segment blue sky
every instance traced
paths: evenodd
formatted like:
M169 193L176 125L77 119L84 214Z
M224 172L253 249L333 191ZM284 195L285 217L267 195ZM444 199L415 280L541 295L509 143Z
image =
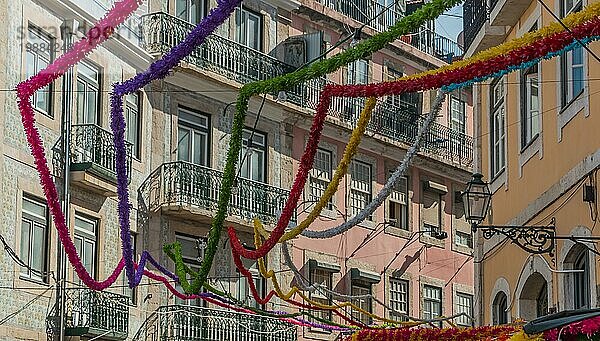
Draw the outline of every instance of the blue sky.
M443 15L438 18L435 23L436 29L436 33L444 36L456 41L458 35L462 30L462 4L453 8L445 13L449 15Z

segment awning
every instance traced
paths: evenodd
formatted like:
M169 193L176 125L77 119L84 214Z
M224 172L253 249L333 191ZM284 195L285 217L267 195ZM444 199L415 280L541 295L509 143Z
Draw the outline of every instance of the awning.
M600 316L600 309L583 309L581 310L569 310L550 315L544 316L531 321L523 326L524 331L529 335L538 334L551 329L560 328L566 325L576 322Z
M429 189L430 190L439 192L443 194L446 194L448 191L447 186L444 185L433 181L424 181L424 183L425 189Z
M357 268L351 268L351 280L358 280L367 282L372 283L379 283L381 279L381 277L379 273L377 273Z
M319 269L330 272L335 273L336 273L340 272L341 268L341 266L337 264L320 261L314 259L310 259L308 263L309 263L309 268L312 269Z

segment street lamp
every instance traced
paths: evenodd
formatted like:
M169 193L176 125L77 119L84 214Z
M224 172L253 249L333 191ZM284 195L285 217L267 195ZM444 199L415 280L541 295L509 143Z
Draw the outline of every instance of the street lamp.
M490 205L492 195L487 183L483 181L483 175L476 172L471 180L467 184L466 190L462 194L466 220L472 225L472 230L474 233L481 229L484 239L489 239L497 235L503 235L529 253L536 254L552 253L555 245L554 240L558 239L555 235L554 217L549 226L486 226L480 225L487 215Z

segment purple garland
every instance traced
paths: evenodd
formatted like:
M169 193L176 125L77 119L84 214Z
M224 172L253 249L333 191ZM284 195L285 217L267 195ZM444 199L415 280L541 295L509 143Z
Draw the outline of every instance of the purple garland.
M126 125L123 110L123 97L128 94L134 93L155 80L165 78L171 70L203 43L208 36L232 14L236 7L240 5L241 0L219 0L217 5L190 33L184 40L161 58L150 65L147 70L124 82L115 84L111 99L111 128L113 132L116 157L115 163L117 176L118 208L120 228L125 269L129 285L132 289L140 283L142 276L146 259L159 270L168 276L176 279L177 277L159 264L145 251L142 256L144 263L140 262L139 270L135 271L130 238L130 208L128 188L127 161L127 155L124 136Z

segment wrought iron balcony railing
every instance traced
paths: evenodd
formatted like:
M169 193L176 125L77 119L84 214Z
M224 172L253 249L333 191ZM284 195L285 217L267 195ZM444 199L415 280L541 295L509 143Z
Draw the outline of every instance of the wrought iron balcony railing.
M264 317L229 311L190 306L163 306L151 315L141 326L132 340L137 341L168 341L191 340L214 341L228 340L245 341L297 341L297 326L276 318Z
M109 292L100 292L87 289L67 289L65 293L65 336L96 337L100 336L104 339L113 340L122 340L126 339L128 335L129 315L129 297ZM58 333L58 326L59 316L57 316L57 311L54 306L47 320L48 324L48 333L55 335Z
M169 206L173 205L204 209L210 211L216 211L223 173L210 168L182 161L163 164L153 172L149 176L139 189L141 195L145 197L148 211L155 211L164 206ZM246 219L258 218L267 223L275 223L289 196L289 191L251 180L238 177L229 206L229 214ZM297 218L293 217L294 223Z
M487 0L466 0L463 5L463 16L464 38L464 47L466 51L473 42L478 33L489 18L489 13L487 5ZM494 2L494 4L498 1Z
M238 81L242 84L265 79L291 72L295 68L272 57L227 39L213 35L187 60L197 66ZM415 104L394 99L385 102L381 102L370 126L372 131L397 141L410 144L414 141L420 120ZM153 13L142 18L144 43L150 53L164 53L184 38L193 25L165 13ZM448 128L434 123L433 131L424 149L465 165L471 165L473 157L473 141L471 137L452 131ZM321 79L315 79L286 91L287 101L303 107L315 109L324 85L332 82ZM360 99L334 98L328 114L354 125L364 102ZM438 38L430 30L417 33L418 38L411 38L410 43L420 46L426 46L425 41L438 42L439 49L430 51L441 54L459 53L460 49Z
M70 170L75 171L88 171L107 180L116 181L116 170L115 163L116 155L112 133L94 124L72 125L71 144L70 148L71 160ZM131 176L132 149L132 145L126 141L129 176ZM60 146L60 142L56 145Z

